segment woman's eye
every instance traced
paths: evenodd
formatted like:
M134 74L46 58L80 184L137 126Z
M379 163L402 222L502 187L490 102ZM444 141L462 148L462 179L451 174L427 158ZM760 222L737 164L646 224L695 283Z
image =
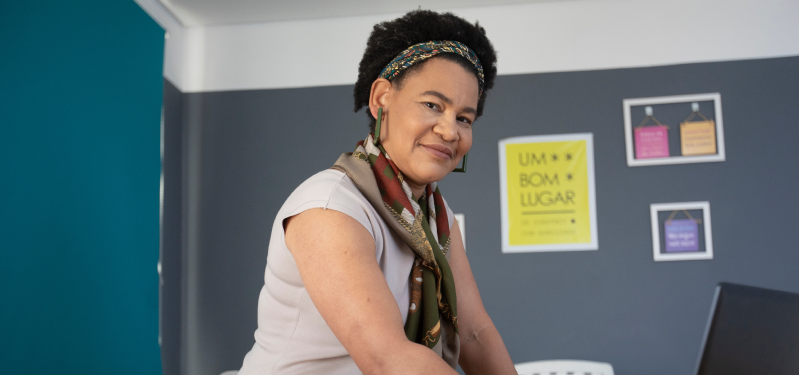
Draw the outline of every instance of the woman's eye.
M424 105L431 109L437 110L438 108L438 106L436 104L428 102L425 102Z
M466 124L471 124L471 120L469 118L463 117L461 117L457 119L459 121Z

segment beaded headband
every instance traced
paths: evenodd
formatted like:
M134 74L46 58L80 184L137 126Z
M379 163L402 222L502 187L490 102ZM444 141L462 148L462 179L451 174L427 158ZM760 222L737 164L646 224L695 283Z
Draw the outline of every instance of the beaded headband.
M398 75L403 70L415 64L442 53L455 53L465 58L473 64L477 71L479 91L479 98L482 94L484 81L484 75L482 66L476 54L467 46L457 41L429 41L410 46L402 52L383 69L379 75L380 78L384 78L390 81Z

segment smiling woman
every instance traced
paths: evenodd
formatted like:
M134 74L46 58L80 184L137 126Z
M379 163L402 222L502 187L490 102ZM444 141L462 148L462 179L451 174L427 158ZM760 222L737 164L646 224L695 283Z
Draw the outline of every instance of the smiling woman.
M358 143L354 152L343 154L331 169L315 174L296 189L280 210L272 228L264 285L259 299L258 324L253 348L247 355L239 375L324 373L329 374L453 374L458 363L467 374L516 374L514 367L495 326L485 311L463 247L459 226L436 184L456 168L472 146L472 125L481 114L486 95L496 77L495 53L482 28L455 16L420 10L375 26L364 54L355 88L355 111L367 105L372 133Z
M392 89L392 83L382 77L374 81L369 109L376 115L379 107L384 108L379 142L401 172L416 197L421 197L424 187L440 180L453 170L472 145L472 124L475 120L478 97L478 86L475 75L453 62L443 59L431 59L422 69L413 73L413 77L406 80L401 90Z

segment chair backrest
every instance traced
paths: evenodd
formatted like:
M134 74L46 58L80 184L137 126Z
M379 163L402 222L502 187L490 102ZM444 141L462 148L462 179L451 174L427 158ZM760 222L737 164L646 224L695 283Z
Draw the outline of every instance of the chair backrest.
M519 375L614 375L612 366L608 363L577 360L547 360L545 361L537 361L515 364L516 369Z

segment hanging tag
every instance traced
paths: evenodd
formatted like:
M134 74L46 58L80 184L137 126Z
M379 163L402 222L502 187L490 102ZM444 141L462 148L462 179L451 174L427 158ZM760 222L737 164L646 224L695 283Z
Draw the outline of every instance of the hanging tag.
M682 151L682 156L716 154L716 144L715 123L712 119L706 121L684 122L680 123L680 132Z
M680 252L684 252L699 251L698 225L696 221L692 219L678 219L676 220L667 220L665 223L665 249L667 253Z
M668 157L670 157L668 137L668 128L665 126L658 125L652 126L638 127L634 129L636 158L638 159Z

